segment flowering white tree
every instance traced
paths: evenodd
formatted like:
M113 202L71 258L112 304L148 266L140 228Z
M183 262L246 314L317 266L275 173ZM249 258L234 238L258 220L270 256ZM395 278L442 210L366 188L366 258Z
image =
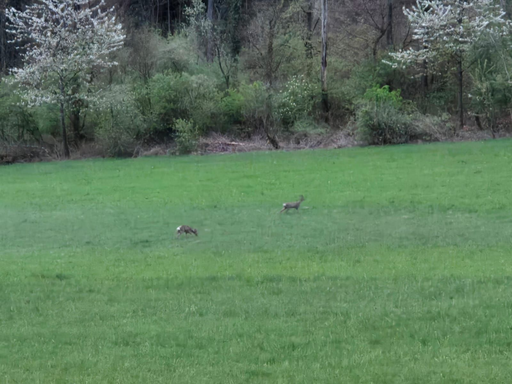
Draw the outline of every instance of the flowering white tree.
M509 35L511 23L504 18L505 13L501 9L500 5L491 0L417 0L416 5L409 9L404 9L404 13L408 18L414 31L413 38L419 43L417 49L412 48L390 54L396 61L393 66L422 65L428 64L433 69L438 63L448 60L454 60L456 64L456 69L458 80L459 124L463 127L463 85L464 67L471 47L488 34Z
M9 32L14 35L14 42L30 41L22 55L24 67L13 69L14 81L24 86L22 94L31 106L43 103L58 103L60 107L60 115L64 156L69 157L65 118L66 107L76 99L85 100L94 97L91 87L93 70L109 67L118 64L108 58L108 54L122 46L125 36L122 25L116 21L114 9L105 9L104 0L92 7L89 0L41 0L34 5L29 6L22 12L10 7L6 12L9 22Z

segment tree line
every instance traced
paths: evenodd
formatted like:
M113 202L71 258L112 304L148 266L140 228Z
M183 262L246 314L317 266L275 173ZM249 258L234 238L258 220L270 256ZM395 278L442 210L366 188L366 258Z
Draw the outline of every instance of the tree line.
M88 146L108 156L131 155L139 149L167 143L175 153L195 152L201 138L216 133L243 140L262 134L271 146L277 149L287 142L325 136L337 130L368 144L396 144L419 140L446 140L469 130L488 132L492 135L506 134L511 122L512 84L510 77L512 58L509 48L511 43L510 4L504 0L236 0L3 0L0 6L0 145L2 151L39 146L65 157Z

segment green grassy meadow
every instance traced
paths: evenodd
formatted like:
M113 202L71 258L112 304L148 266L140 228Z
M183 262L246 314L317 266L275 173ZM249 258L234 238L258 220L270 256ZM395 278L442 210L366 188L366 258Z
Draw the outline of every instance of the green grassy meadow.
M193 157L74 161L7 166L0 169L0 383L512 383L512 140L485 142L290 152L255 153ZM299 211L278 215L283 202L296 200L301 193L307 198ZM183 223L198 228L200 236L176 239L175 228Z

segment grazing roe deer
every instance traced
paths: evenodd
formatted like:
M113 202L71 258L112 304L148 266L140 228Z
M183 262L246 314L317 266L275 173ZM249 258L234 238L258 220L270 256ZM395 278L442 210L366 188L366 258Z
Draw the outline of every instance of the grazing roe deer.
M301 194L299 201L295 202L284 203L283 205L283 209L278 213L282 213L283 211L287 211L290 209L294 209L298 210L300 206L301 202L305 200L303 196Z
M176 232L179 238L183 233L187 234L194 234L198 237L198 233L197 229L191 228L190 226L184 225L182 225L178 227L177 228Z

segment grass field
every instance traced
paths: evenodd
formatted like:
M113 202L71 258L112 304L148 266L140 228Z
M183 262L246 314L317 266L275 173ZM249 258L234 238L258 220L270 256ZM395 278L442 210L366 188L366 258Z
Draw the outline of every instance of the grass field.
M0 167L0 383L512 383L512 140L475 143L209 156L63 162ZM282 202L295 200L302 193L306 198L300 211L278 215ZM176 239L173 231L182 223L199 228L199 236Z

